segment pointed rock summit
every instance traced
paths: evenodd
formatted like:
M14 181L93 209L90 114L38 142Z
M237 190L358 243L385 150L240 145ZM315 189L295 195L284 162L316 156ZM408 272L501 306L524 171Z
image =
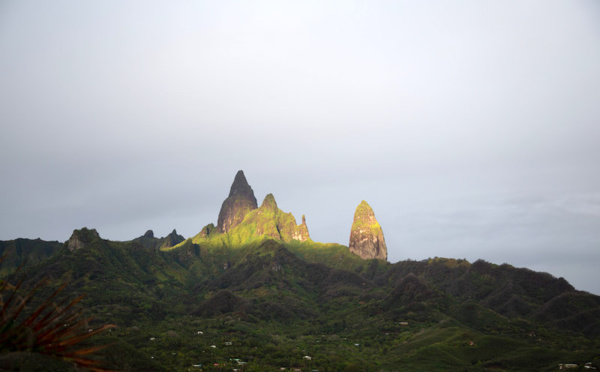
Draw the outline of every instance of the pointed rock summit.
M350 251L364 259L370 259L374 258L383 260L387 260L387 249L381 227L377 221L374 212L367 202L363 200L356 209L351 230L349 245Z
M242 170L240 170L236 175L233 183L231 187L229 196L223 203L218 218L218 232L225 233L242 222L246 214L253 210L258 208L256 199L253 191L246 179Z
M274 197L273 194L269 193L265 198L262 203L260 208L265 210L276 211L278 210L278 207Z
M174 246L184 241L186 239L182 236L177 234L176 229L174 229L171 233L164 238L164 241L161 247L162 248L169 248Z

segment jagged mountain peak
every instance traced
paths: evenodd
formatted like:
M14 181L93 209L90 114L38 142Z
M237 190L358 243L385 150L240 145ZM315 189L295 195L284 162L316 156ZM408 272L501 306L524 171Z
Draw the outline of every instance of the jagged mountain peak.
M232 234L245 235L251 232L250 236L244 237L247 239L251 237L262 236L267 236L277 240L288 242L293 240L306 241L310 238L304 217L302 224L298 225L292 213L287 213L279 209L273 194L268 194L259 208L248 213L242 222L236 228L231 230Z
M267 209L275 211L279 210L278 209L278 207L274 197L273 194L269 193L265 198L262 203L260 208L263 209Z
M164 238L164 241L160 247L161 248L169 248L175 246L180 243L184 241L186 239L182 236L177 234L177 232L175 228L171 233Z
M233 197L237 195L243 196L254 200L256 204L256 199L254 193L245 176L243 170L239 170L236 175L230 189L229 197Z
M218 234L229 234L228 244L242 244L261 236L266 236L278 240L289 242L293 240L306 241L310 239L305 216L302 216L302 223L298 226L294 217L291 213L286 213L280 210L273 194L267 194L259 209L254 194L245 177L243 171L239 171L236 175L228 198L224 201L220 211L216 229L212 224L205 226L199 234L193 239L195 242L214 238L213 229Z
M226 233L236 226L240 224L248 213L258 207L256 198L252 189L245 178L243 171L240 170L236 175L230 190L229 196L223 203L218 218L218 231L222 233Z

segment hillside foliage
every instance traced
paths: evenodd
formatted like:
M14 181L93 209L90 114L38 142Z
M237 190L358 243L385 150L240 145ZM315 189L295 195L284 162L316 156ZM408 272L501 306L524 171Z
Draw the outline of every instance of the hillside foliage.
M394 371L398 370L461 371L509 370L554 371L560 363L597 363L600 352L600 297L576 290L566 280L544 273L485 262L438 258L421 261L404 261L393 264L380 260L362 260L342 245L294 241L288 243L266 236L244 235L242 228L223 235L207 227L208 237L189 239L168 251L145 246L140 241L114 242L90 235L84 247L71 251L64 245L50 243L53 253L30 268L29 275L31 283L48 277L48 286L56 288L66 282L65 292L73 296L86 295L79 303L93 319L91 329L107 323L118 326L90 339L90 345L112 345L100 352L108 368L127 371L152 371L225 370L264 371L297 368L304 370L335 371ZM70 370L71 366L62 364L56 370Z

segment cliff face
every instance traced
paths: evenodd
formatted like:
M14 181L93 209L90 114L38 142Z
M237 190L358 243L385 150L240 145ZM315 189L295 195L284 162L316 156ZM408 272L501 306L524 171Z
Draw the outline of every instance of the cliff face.
M305 241L310 239L309 232L306 223L305 215L302 215L302 224L298 225L292 237L293 240ZM295 219L294 222L295 224Z
M217 228L219 232L226 233L242 222L247 213L257 208L257 202L252 189L245 178L243 171L240 170L236 175L230 190L229 196L223 203L218 218L218 224Z
M387 249L381 227L376 219L373 211L367 202L363 200L356 209L351 230L349 245L350 251L364 259L370 259L374 258L383 260L387 260Z
M87 229L85 227L79 230L75 230L70 238L67 243L67 247L70 251L74 251L82 248L88 244L96 240L100 240L100 237L98 233L95 229Z

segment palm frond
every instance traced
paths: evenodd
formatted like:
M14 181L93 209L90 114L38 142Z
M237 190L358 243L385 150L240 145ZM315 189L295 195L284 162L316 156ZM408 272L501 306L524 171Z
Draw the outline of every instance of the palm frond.
M5 279L0 279L0 353L32 352L57 357L93 371L104 372L108 370L101 366L101 362L94 358L98 352L111 345L106 345L78 348L80 343L99 333L117 326L110 324L104 325L94 330L88 330L91 319L83 317L82 310L76 306L85 296L79 296L73 299L66 298L61 301L56 301L60 294L66 287L66 282L41 301L37 307L30 306L42 290L49 288L49 280L45 278L40 280L27 290L23 288L27 275L23 275L15 284L11 284L11 278ZM21 268L18 268L12 277L14 278ZM0 256L0 265L3 258Z

